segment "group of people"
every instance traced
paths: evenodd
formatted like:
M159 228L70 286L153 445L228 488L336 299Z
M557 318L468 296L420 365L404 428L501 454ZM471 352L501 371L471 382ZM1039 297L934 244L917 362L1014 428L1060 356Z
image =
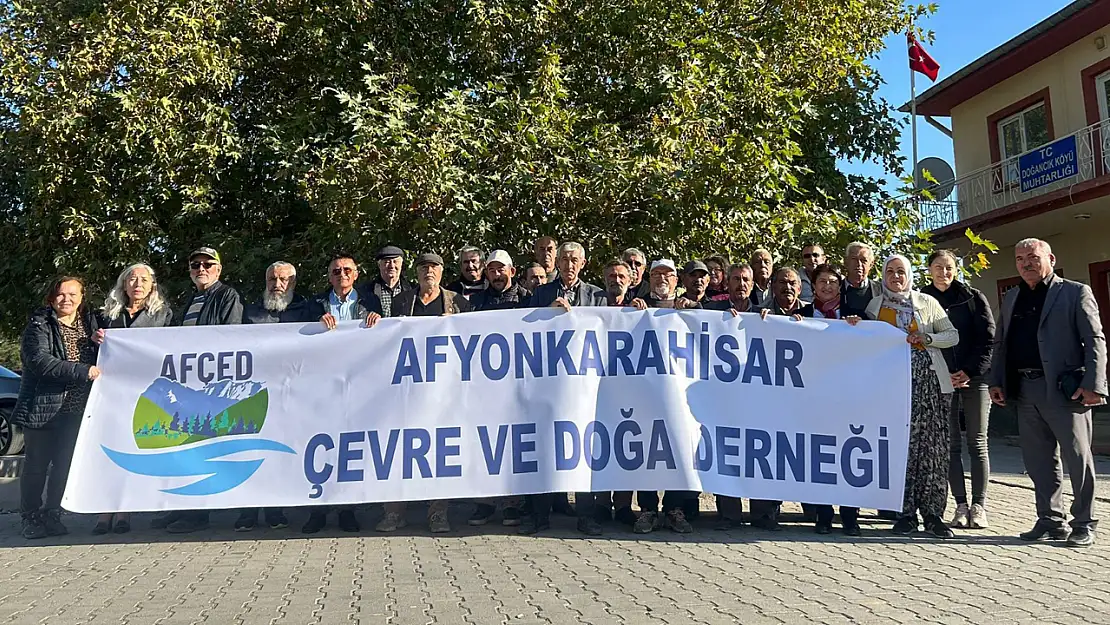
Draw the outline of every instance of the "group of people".
M913 375L910 441L902 510L880 512L900 535L922 530L941 539L955 536L951 528L987 529L988 450L987 435L991 404L1016 404L1026 467L1036 487L1037 523L1022 539L1066 539L1069 546L1090 546L1097 521L1091 518L1095 476L1091 444L1091 409L1107 397L1105 342L1091 288L1055 275L1055 258L1046 242L1031 238L1017 243L1015 261L1023 283L1006 295L998 324L985 295L958 279L960 259L951 251L939 250L926 259L931 285L917 291L911 260L896 254L885 259L876 279L874 250L862 242L848 245L841 268L831 264L821 246L808 244L801 251L801 268L777 267L769 251L757 249L748 262L731 264L721 256L689 261L680 268L669 258L651 260L635 247L603 265L601 287L581 279L588 259L581 244L537 238L533 256L520 275L509 252L464 246L457 255L458 280L443 287L444 258L432 252L414 257L416 283L405 280L406 253L392 245L378 250L374 277L364 281L353 255L337 253L327 265L330 288L308 299L296 293L297 267L281 260L267 267L261 300L244 306L237 291L221 281L222 261L217 250L204 246L188 255L188 270L195 290L173 311L161 295L154 270L142 262L124 268L99 311L84 303L84 283L76 276L61 276L50 285L43 307L33 313L22 338L23 383L12 421L24 429L26 456L21 484L23 535L30 539L67 533L60 519L60 503L91 382L100 375L95 356L108 328L319 322L332 329L338 322L359 320L371 328L383 317L432 316L511 308L605 306L715 310L843 321L854 325L864 318L892 324L906 333ZM698 492L577 492L573 509L566 494L550 493L476 501L469 525L484 525L500 513L502 523L532 534L548 528L552 512L576 514L578 531L597 536L613 520L643 534L662 528L682 533L693 531L689 521L698 515ZM175 534L203 530L210 523L206 510L163 513L153 524ZM752 526L777 532L781 501L750 500L747 518ZM719 526L726 528L744 523L743 501L718 495ZM804 513L821 535L833 531L833 506L803 504ZM406 525L406 503L388 503L375 530L393 532ZM1062 503L1061 453L1068 464L1075 496L1069 533ZM429 504L427 521L432 532L449 532L446 500ZM93 533L128 532L128 514L101 515ZM301 531L314 534L327 526L328 507L314 507ZM858 509L840 507L843 533L859 536ZM353 507L337 508L339 528L357 532L361 527ZM247 532L257 527L260 510L243 509L234 529ZM264 509L261 516L272 529L289 525L282 509ZM965 440L971 459L971 497L967 492L961 454ZM958 507L950 519L943 520L950 487Z

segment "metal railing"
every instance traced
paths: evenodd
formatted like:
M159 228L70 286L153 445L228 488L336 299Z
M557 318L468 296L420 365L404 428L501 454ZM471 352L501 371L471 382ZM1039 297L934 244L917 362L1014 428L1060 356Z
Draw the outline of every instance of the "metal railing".
M1110 173L1110 119L1092 125L1073 133L1076 139L1077 175L1023 192L1019 178L1019 155L959 177L954 182L951 194L944 200L918 199L917 206L921 228L934 230L1026 200L1054 192ZM925 188L936 197L938 184ZM905 206L912 207L912 198L905 197ZM1054 141L1065 138L1057 137Z

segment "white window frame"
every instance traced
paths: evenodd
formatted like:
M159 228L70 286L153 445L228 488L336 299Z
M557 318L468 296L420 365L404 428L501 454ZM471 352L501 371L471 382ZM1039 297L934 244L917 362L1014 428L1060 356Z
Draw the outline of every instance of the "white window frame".
M1007 117L996 122L996 127L999 145L999 153L1003 162L1040 146L1029 146L1024 121L1024 115L1038 108L1045 108L1046 102L1041 100ZM1006 154L1004 126L1017 121L1020 129L1022 149L1016 154ZM1020 178L1019 164L1015 161L1004 167L1003 178L1004 184L1015 184ZM1110 80L1110 71L1105 75ZM1047 109L1045 113L1047 119Z

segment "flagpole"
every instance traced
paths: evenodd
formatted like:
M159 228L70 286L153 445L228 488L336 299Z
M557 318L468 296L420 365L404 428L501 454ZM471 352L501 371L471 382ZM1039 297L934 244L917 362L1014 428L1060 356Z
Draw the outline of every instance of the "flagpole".
M911 102L911 123L912 161L911 165L913 174L913 187L912 204L916 216L920 217L918 210L918 191L920 187L918 179L917 168L918 159L917 140L917 125L916 120L917 114L915 80L915 72L911 63L910 72Z

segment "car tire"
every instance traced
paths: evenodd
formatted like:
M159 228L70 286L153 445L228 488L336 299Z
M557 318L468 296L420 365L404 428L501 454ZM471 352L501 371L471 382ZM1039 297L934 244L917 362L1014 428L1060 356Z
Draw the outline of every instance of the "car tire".
M11 423L11 416L14 411L15 403L7 401L5 402L0 402L0 456L19 455L23 453L24 447L24 442L23 433L21 428Z

